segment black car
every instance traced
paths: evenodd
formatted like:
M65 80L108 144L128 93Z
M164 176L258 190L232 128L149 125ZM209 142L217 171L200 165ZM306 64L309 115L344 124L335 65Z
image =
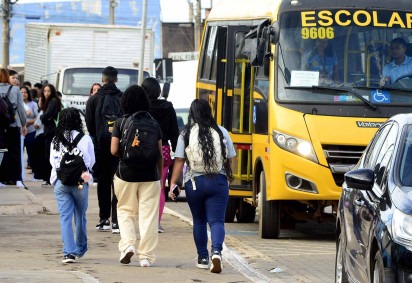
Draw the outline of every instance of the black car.
M336 245L335 282L412 282L412 114L401 114L392 117L380 127L354 169L346 173L338 208L336 229L337 241Z

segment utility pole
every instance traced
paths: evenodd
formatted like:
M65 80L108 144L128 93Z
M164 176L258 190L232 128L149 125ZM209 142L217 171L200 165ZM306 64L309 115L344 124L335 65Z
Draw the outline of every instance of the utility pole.
M141 85L143 80L144 65L145 45L145 34L146 26L147 6L147 0L143 0L142 18L141 23L142 21L141 30L141 48L138 77L138 85Z
M9 0L2 0L2 52L3 50L2 57L2 66L3 68L7 68L9 64L9 56L10 34L10 4Z
M196 12L194 30L194 38L195 42L194 47L195 47L195 51L199 51L200 40L201 34L201 0L197 0L196 3Z
M117 5L116 0L111 0L109 1L110 9L110 25L114 25L115 23L115 8Z

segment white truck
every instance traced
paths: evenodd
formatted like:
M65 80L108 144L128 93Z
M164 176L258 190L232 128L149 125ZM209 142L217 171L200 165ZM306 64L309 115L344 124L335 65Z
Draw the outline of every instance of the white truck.
M103 68L109 65L119 69L119 86L122 90L129 85L137 82L137 70L143 64L139 64L141 44L141 29L136 27L107 25L54 23L27 23L26 27L24 80L34 83L46 81L56 86L57 90L62 93L63 99L68 105L84 110L84 104L88 97L90 88L93 83L101 83L101 72ZM145 78L152 72L154 57L154 32L146 29L145 38L144 63Z

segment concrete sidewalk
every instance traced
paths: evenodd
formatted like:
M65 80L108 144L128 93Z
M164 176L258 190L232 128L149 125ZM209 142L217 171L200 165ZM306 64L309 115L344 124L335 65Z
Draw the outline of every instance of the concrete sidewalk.
M0 249L1 253L0 268L0 282L95 282L251 282L225 261L222 274L213 274L209 271L196 268L196 250L192 235L192 228L188 222L178 217L173 211L166 209L162 222L165 232L159 235L159 244L156 252L157 260L151 268L141 268L136 255L132 258L132 262L128 265L119 264L119 252L117 247L120 236L105 232L96 231L95 226L98 221L97 193L94 186L89 189L89 206L87 214L89 250L84 257L74 264L61 264L62 250L59 217L52 187L43 188L40 182L25 182L29 190L21 189L11 186L0 189Z

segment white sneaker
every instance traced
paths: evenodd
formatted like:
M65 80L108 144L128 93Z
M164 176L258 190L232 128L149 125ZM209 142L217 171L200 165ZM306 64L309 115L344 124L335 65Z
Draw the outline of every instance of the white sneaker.
M16 187L20 188L24 188L24 186L22 182L23 181L16 181Z
M165 232L163 228L159 223L158 225L158 233L164 233Z
M222 259L221 255L217 252L212 253L211 262L210 271L213 273L221 273L222 269Z
M119 258L120 263L125 264L129 264L131 262L130 258L134 255L135 251L135 247L134 246L130 246L127 248L122 252L121 251L120 260Z
M6 185L0 182L0 188L6 187Z
M40 182L44 180L41 179L37 179L33 177L28 181L33 182Z
M150 267L151 265L150 261L147 259L144 259L140 260L140 266L143 267Z

